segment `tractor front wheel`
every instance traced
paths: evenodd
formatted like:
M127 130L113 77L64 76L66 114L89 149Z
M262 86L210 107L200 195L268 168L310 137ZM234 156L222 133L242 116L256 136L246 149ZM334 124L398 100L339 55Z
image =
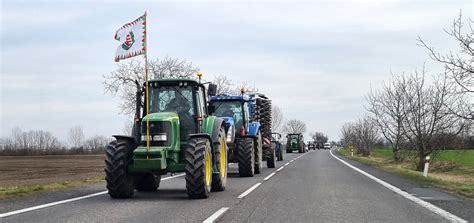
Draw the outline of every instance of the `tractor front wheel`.
M238 151L237 156L239 175L242 177L250 177L254 176L255 171L254 144L254 139L250 138L242 138L238 140L237 141L237 149Z
M227 176L228 161L227 158L227 151L226 136L224 128L221 128L219 134L218 140L219 141L214 144L214 152L216 160L216 165L218 169L218 173L213 173L212 178L212 182L211 191L224 191L226 186Z
M135 185L135 189L137 189L137 191L156 191L160 184L161 179L161 175L157 175L150 173L139 173L141 174L136 174L134 177Z
M110 197L115 198L129 198L133 196L135 187L134 182L134 178L128 171L128 165L131 161L132 153L135 146L134 145L133 141L124 139L119 139L112 142L107 146L105 163L106 181L106 186L108 190Z
M211 146L209 140L205 138L191 138L185 150L185 157L186 161L185 172L186 187L189 198L197 199L200 198L205 198L209 197L211 187L212 179L212 161Z

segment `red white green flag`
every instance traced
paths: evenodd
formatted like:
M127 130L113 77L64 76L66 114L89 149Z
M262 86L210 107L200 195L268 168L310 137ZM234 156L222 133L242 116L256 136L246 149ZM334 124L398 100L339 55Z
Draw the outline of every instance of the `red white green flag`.
M128 23L123 26L116 32L115 37L116 40L120 41L121 44L118 47L115 54L115 61L118 62L121 60L141 55L146 53L146 12L144 15L138 18L132 22Z

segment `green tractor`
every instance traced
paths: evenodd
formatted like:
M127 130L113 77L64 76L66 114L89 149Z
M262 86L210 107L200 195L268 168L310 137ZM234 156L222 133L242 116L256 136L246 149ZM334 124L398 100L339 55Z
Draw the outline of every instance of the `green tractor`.
M299 153L303 153L305 152L303 134L299 133L298 133L287 134L286 152L288 153L292 153L294 151L298 151Z
M148 81L149 101L149 113L145 112L147 97L143 96L144 88L136 82L137 87L135 121L131 136L114 135L116 140L112 142L107 146L105 163L106 185L109 195L113 198L131 198L135 191L156 191L160 184L161 176L168 173L185 172L185 177L187 193L190 198L207 198L211 191L221 191L225 190L227 178L227 156L226 131L227 127L221 118L209 115L207 98L205 86L199 82L191 79L159 79ZM209 84L208 95L215 95L217 85Z

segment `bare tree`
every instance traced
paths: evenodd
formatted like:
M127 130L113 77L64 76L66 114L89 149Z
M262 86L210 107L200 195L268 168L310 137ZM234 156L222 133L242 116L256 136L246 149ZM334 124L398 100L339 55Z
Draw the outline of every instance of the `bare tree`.
M281 134L283 129L284 119L283 112L281 108L275 105L272 105L272 131L275 132L279 133Z
M341 146L346 147L350 145L351 144L353 144L355 136L354 127L354 123L350 122L343 124L342 128L341 129L341 137L340 142L341 140Z
M306 124L302 121L294 119L291 119L286 122L284 127L283 128L283 132L288 133L305 133L306 131Z
M84 142L85 137L81 126L75 126L71 128L70 129L68 133L68 140L71 146L71 147L76 148L82 147Z
M1 142L2 146L2 153L14 154L23 155L45 153L51 153L57 151L61 149L61 145L56 137L54 137L52 133L46 131L40 130L31 130L27 132L23 132L20 128L17 127L12 130L12 135L9 137L2 138Z
M99 135L97 135L90 138L85 141L85 146L88 151L92 153L106 152L105 151L105 149L108 143L113 140L107 138L107 137Z
M382 84L382 89L375 91L371 89L371 90L366 97L368 104L365 109L374 117L375 123L384 137L391 145L395 161L401 161L401 151L400 144L403 140L403 120L405 119L406 103L405 93L408 83L404 75L397 76L392 74L392 80L390 80L388 84Z
M138 60L131 60L127 63L119 63L117 69L108 74L103 76L105 80L103 83L106 92L115 96L118 95L122 100L120 105L121 113L131 115L135 112L136 96L136 88L135 81L142 84L144 81L144 64ZM149 71L151 78L196 78L196 74L199 68L193 66L192 62L175 58L166 57L162 59L150 60L148 62Z
M328 136L321 132L316 132L312 134L311 133L311 137L315 142L322 143L326 143L328 140Z
M229 94L233 93L234 90L235 92L235 87L231 80L224 75L216 75L214 78L213 83L217 85L217 95L224 94Z
M436 138L446 134L457 135L462 131L464 124L459 116L453 115L448 106L455 100L449 90L447 79L447 74L441 75L436 79L433 85L429 86L425 86L425 68L420 72L416 71L408 77L408 84L404 93L405 95L407 108L405 112L405 117L403 125L403 132L412 147L416 150L418 158L417 166L417 170L422 170L424 163L424 158L443 147L436 143Z
M474 65L473 61L474 55L474 35L473 20L468 19L468 27L464 26L464 22L462 19L462 12L460 12L459 17L453 21L451 28L449 30L445 29L444 31L458 43L459 47L456 54L450 53L443 55L437 52L433 47L428 45L425 41L418 37L418 41L419 45L427 49L432 60L439 62L444 65L446 72L449 76L452 85L450 91L457 96L456 99L448 107L452 113L457 115L465 119L474 120L474 108L472 99L474 92Z

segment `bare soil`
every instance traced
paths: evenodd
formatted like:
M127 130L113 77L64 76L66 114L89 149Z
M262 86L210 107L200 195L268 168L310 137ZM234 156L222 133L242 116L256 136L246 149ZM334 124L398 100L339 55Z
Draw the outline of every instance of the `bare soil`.
M81 180L96 177L105 176L104 169L104 161L105 155L101 154L102 155L56 155L34 156L0 156L0 187L26 186L33 185L38 185L68 181Z

